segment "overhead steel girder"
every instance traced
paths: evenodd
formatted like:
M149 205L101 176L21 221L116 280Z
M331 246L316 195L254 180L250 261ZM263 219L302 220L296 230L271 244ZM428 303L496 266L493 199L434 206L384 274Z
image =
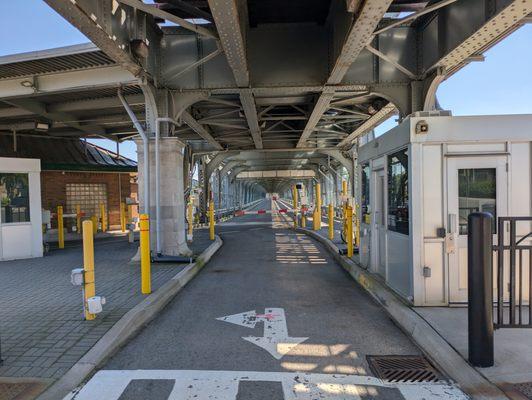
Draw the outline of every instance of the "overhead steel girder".
M131 39L124 23L127 20L136 22L133 13L131 9L127 10L119 5L113 10L110 1L102 0L79 0L75 1L55 0L44 0L48 5L91 40L96 45L110 57L135 76L141 76L144 72L143 66L129 53L130 43Z
M124 4L159 18L163 19L181 26L188 30L192 31L200 35L216 39L218 39L217 34L203 27L194 24L188 21L170 13L153 6L145 4L140 0L115 0L120 3Z
M239 161L228 161L220 171L220 175L223 176L227 175L228 172L234 168L243 164Z
M317 151L320 153L324 154L331 157L337 161L347 169L350 174L353 169L353 165L354 167L353 160L352 160L344 156L340 150L334 149L318 149Z
M104 128L98 125L90 124L83 125L76 121L77 118L67 113L59 112L49 112L44 104L32 99L18 99L14 100L10 100L8 104L24 109L41 116L53 122L61 122L68 126L83 132L99 136L106 138L110 138L111 136L106 134L106 132Z
M332 71L327 80L327 85L335 85L340 83L353 62L357 59L359 55L372 38L375 30L384 14L393 0L375 0L364 3L356 20L349 31L338 56L335 61ZM334 96L334 89L325 90L320 96L300 138L296 147L302 147L306 145L307 140L316 127L322 116L328 108L330 103Z
M375 127L393 115L397 111L395 105L389 103L367 120L360 126L356 129L347 137L338 144L337 146L341 148L344 147L348 147L352 145L354 140L360 136L368 132Z
M223 148L206 129L193 118L187 111L182 111L181 116L182 120L193 130L217 150L223 150Z
M237 86L241 88L246 88L250 86L249 73L246 52L245 34L244 30L247 25L246 20L247 13L245 2L240 2L240 8L237 4L237 0L209 0L209 5L218 31L220 35L220 39L224 52L226 58L232 71ZM255 146L258 149L263 148L256 107L255 100L251 91L244 90L240 94L240 99Z

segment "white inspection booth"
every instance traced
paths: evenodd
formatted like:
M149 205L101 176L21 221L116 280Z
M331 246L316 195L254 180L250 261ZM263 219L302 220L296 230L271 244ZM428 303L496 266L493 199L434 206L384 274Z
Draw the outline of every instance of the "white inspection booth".
M37 257L43 257L41 198L40 175L40 159L8 158L0 157L0 260L8 260Z
M532 115L478 116L453 117L441 111L442 117L424 113L417 113L383 135L360 147L358 154L359 187L357 201L361 208L361 232L360 263L383 279L387 285L405 299L418 306L438 306L467 302L467 216L474 211L490 212L495 216L532 216ZM526 235L532 228L528 223L519 227L518 236ZM525 260L524 271L528 274L528 261ZM494 244L498 237L494 229ZM530 281L526 276L524 282Z

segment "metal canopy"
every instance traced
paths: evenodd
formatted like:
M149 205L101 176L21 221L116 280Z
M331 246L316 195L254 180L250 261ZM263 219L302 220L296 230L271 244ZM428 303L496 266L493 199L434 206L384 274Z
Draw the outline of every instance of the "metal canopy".
M532 0L499 1L487 0L374 0L370 1L354 0L259 1L251 0L156 0L155 4L146 4L139 0L81 0L75 1L43 0L95 43L0 58L0 130L24 135L106 137L123 140L137 134L115 93L121 87L138 118L152 135L156 116L176 118L181 126L165 128L163 134L176 136L188 142L196 151L237 150L277 150L298 148L349 149L358 138L394 113L403 118L416 111L431 110L436 106L435 95L438 84L470 62L482 59L481 54L519 27L532 11ZM35 122L49 123L47 132L35 131ZM180 26L162 26L168 22L181 22Z

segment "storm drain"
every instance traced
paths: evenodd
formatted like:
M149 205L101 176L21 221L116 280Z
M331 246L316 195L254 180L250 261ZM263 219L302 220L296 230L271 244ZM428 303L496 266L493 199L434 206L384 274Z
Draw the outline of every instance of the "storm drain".
M371 369L375 376L383 380L394 382L437 382L442 379L440 374L428 361L424 356L374 356L368 355L366 358Z
M532 382L526 382L528 383L523 383L515 384L513 385L516 390L517 390L527 398L532 400Z
M0 382L0 400L26 400L33 399L42 392L46 385L38 382Z

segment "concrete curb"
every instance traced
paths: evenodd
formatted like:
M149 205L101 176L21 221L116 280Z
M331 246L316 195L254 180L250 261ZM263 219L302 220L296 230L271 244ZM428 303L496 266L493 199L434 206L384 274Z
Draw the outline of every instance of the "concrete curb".
M353 261L339 254L338 249L332 241L308 229L296 228L296 232L304 233L317 240L325 246L335 259L372 297L382 306L401 329L418 345L431 361L439 367L451 378L469 395L474 399L509 399L502 390L490 382L479 372L467 363L457 351L447 342L420 316L414 311L395 294L370 273L362 268Z
M157 290L148 296L123 316L69 371L42 394L37 400L55 400L62 399L78 386L100 365L136 334L139 330L159 313L173 298L203 267L223 244L220 237L216 236L215 241L197 258L196 262L187 266Z

